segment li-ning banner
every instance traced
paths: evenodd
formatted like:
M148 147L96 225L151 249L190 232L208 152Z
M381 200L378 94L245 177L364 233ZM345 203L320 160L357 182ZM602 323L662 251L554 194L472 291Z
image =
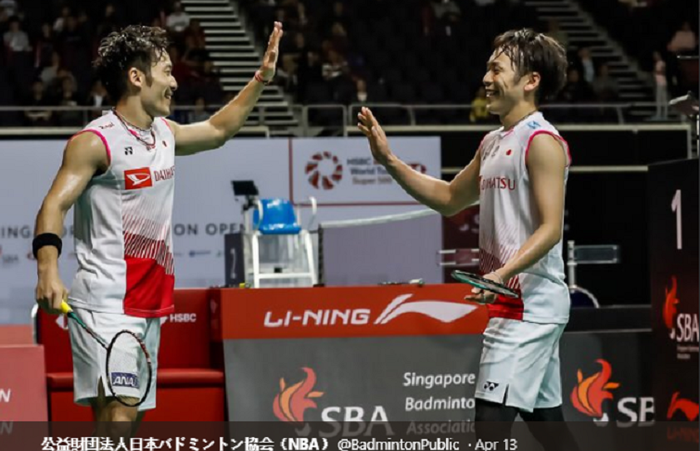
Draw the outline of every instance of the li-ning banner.
M357 158L372 156L364 138L321 140L323 144L311 151L309 140L279 139L235 139L219 149L176 159L176 182L173 221L176 287L205 287L224 284L224 234L238 231L242 222L241 203L235 200L230 182L234 180L254 180L262 197L284 197L303 203L308 196L314 195L321 205L317 217L318 221L366 218L422 209L394 183L350 183ZM65 140L45 141L4 141L0 169L0 269L0 323L29 323L36 283L36 266L30 251L36 214L61 163ZM440 177L440 143L438 138L399 138L392 140L397 155L432 176ZM73 249L72 231L73 215L72 210L65 218L64 252L60 261L60 273L65 284L69 287L77 266ZM341 167L333 169L333 184L315 183L315 173L323 181L326 173L324 152L331 152ZM322 160L315 170L308 170L309 159L313 160L320 151ZM302 221L305 225L309 218L309 208L302 208ZM363 169L379 169L370 161ZM125 149L110 149L117 153Z
M215 309L215 335L224 339L229 414L233 421L279 421L297 423L308 421L472 421L483 328L486 324L485 311L463 301L464 289L460 284L418 286L410 286L248 290L218 290L213 296ZM650 332L608 333L565 333L560 344L562 401L567 420L594 423L602 428L642 427L654 419L654 401L651 395L650 352Z

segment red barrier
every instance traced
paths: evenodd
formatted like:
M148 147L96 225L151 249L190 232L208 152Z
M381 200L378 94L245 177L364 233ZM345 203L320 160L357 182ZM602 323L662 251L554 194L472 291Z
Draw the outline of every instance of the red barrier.
M44 375L44 350L42 346L28 345L19 346L0 346L0 373L0 421L47 421L47 396Z
M0 346L13 345L31 345L35 343L32 336L32 330L30 325L0 325Z
M482 333L488 321L488 312L484 307L464 301L464 296L470 292L470 287L460 284L422 286L408 285L372 287L340 287L284 289L224 289L211 291L213 317L212 332L214 340L237 339L386 336L476 334Z

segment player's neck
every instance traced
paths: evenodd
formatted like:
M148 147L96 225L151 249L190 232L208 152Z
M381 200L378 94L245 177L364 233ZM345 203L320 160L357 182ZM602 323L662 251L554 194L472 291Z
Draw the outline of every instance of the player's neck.
M154 118L147 113L140 104L140 100L136 97L128 97L118 102L115 108L117 114L131 126L146 130L149 129L152 125Z
M506 114L500 118L505 131L512 128L519 123L524 119L532 114L537 111L537 107L533 104L528 102L524 102L517 105L513 108Z

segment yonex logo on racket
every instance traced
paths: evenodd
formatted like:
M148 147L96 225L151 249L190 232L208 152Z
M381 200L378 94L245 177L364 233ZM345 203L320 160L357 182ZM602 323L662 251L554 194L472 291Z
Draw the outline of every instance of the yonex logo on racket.
M139 378L136 374L130 373L114 372L110 374L112 386L117 387L128 387L138 389L140 388L139 382Z

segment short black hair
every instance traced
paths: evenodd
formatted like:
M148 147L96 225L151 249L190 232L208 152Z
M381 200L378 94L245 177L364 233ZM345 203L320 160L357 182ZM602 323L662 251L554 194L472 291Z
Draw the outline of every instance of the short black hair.
M533 72L539 73L541 78L539 88L536 93L536 103L554 98L565 84L568 65L566 51L559 42L550 37L527 28L518 30L510 30L496 37L493 43L493 51L503 51L510 58L518 78Z
M102 81L111 98L117 101L127 92L127 81L128 71L131 67L135 67L146 74L147 82L151 82L151 67L155 65L167 50L169 43L166 31L162 28L139 25L131 25L119 31L111 33L101 41L98 51L98 55L93 64L98 76Z

